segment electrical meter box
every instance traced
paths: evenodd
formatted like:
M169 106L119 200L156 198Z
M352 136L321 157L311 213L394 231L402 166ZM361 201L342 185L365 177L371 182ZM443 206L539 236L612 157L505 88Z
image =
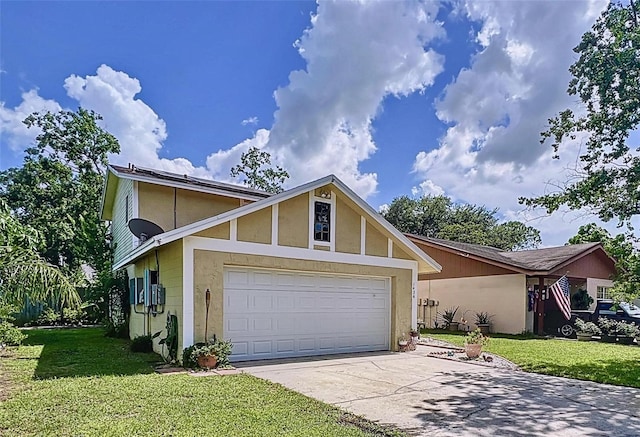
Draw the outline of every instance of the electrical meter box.
M151 305L164 305L165 303L165 291L164 287L160 284L152 284L151 287Z

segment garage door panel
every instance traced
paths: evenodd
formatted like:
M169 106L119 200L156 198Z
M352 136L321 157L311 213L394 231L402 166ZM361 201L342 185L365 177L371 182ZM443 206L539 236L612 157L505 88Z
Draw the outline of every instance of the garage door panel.
M230 339L234 345L231 359L235 361L244 360L302 356L361 351L388 350L390 331L390 300L389 279L262 270L258 269L225 268L224 299L224 337Z
M234 342L233 345L232 353L237 356L248 356L249 352L249 342L245 341L243 342Z
M271 286L273 283L273 275L269 273L260 272L256 272L254 275L253 279L254 279L253 283L256 285Z
M258 310L262 312L262 311L267 310L273 310L273 296L269 295L265 293L264 294L260 293L261 294L253 294L251 301L252 309Z
M279 340L275 341L275 343L276 347L275 352L280 354L290 352L295 352L295 340L291 339L287 339L285 340Z
M294 309L295 305L295 299L293 296L287 295L279 295L276 299L277 304L276 309L279 311L290 310Z
M226 279L227 281L227 285L231 286L242 285L247 285L249 278L249 273L245 271L237 270L232 270L228 272Z

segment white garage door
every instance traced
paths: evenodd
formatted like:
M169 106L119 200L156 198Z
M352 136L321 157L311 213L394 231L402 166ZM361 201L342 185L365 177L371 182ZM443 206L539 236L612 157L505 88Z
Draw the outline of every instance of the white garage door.
M234 346L231 360L236 361L305 356L365 351L388 350L390 333L390 278L331 275L274 270L239 268L224 268L224 338L232 341Z

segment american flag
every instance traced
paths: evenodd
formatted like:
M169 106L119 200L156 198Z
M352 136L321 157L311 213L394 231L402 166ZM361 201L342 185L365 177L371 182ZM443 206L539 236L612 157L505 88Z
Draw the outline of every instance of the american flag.
M570 294L569 287L569 282L566 276L563 276L550 287L551 292L561 312L567 321L571 318L571 308L569 294Z

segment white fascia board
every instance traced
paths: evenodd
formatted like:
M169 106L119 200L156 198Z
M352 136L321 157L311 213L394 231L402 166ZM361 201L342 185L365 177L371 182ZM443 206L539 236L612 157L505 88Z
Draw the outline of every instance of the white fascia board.
M182 326L183 349L194 344L194 327L195 323L194 296L194 252L193 248L187 246L186 240L183 246L183 285Z
M417 290L418 284L418 273L417 267L412 269L412 299L411 322L411 328L417 330L417 318L418 304L417 306L418 301L417 294L418 294Z
M214 194L226 197L255 201L264 199L266 197L260 196L255 196L247 194L235 193L220 189L203 187L185 183L181 183L176 181L171 181L150 177L145 175L124 173L120 173L113 169L112 170L116 176L123 179L127 179L158 185L166 186L210 194Z
M115 176L117 176L114 170L110 167L112 166L108 166L106 171L104 184L102 188L100 208L99 206L99 212L101 220L112 220L113 217L109 216L109 218L105 218L105 210L104 212L106 198L108 194L107 190L109 183L111 173ZM115 195L115 189L114 191L114 197Z
M321 261L348 264L415 270L417 275L418 261L410 260L336 252L284 246L275 247L270 244L255 243L215 239L204 237L189 236L184 238L184 246L190 250L194 249L219 252L246 254L280 258L290 258L313 261Z

